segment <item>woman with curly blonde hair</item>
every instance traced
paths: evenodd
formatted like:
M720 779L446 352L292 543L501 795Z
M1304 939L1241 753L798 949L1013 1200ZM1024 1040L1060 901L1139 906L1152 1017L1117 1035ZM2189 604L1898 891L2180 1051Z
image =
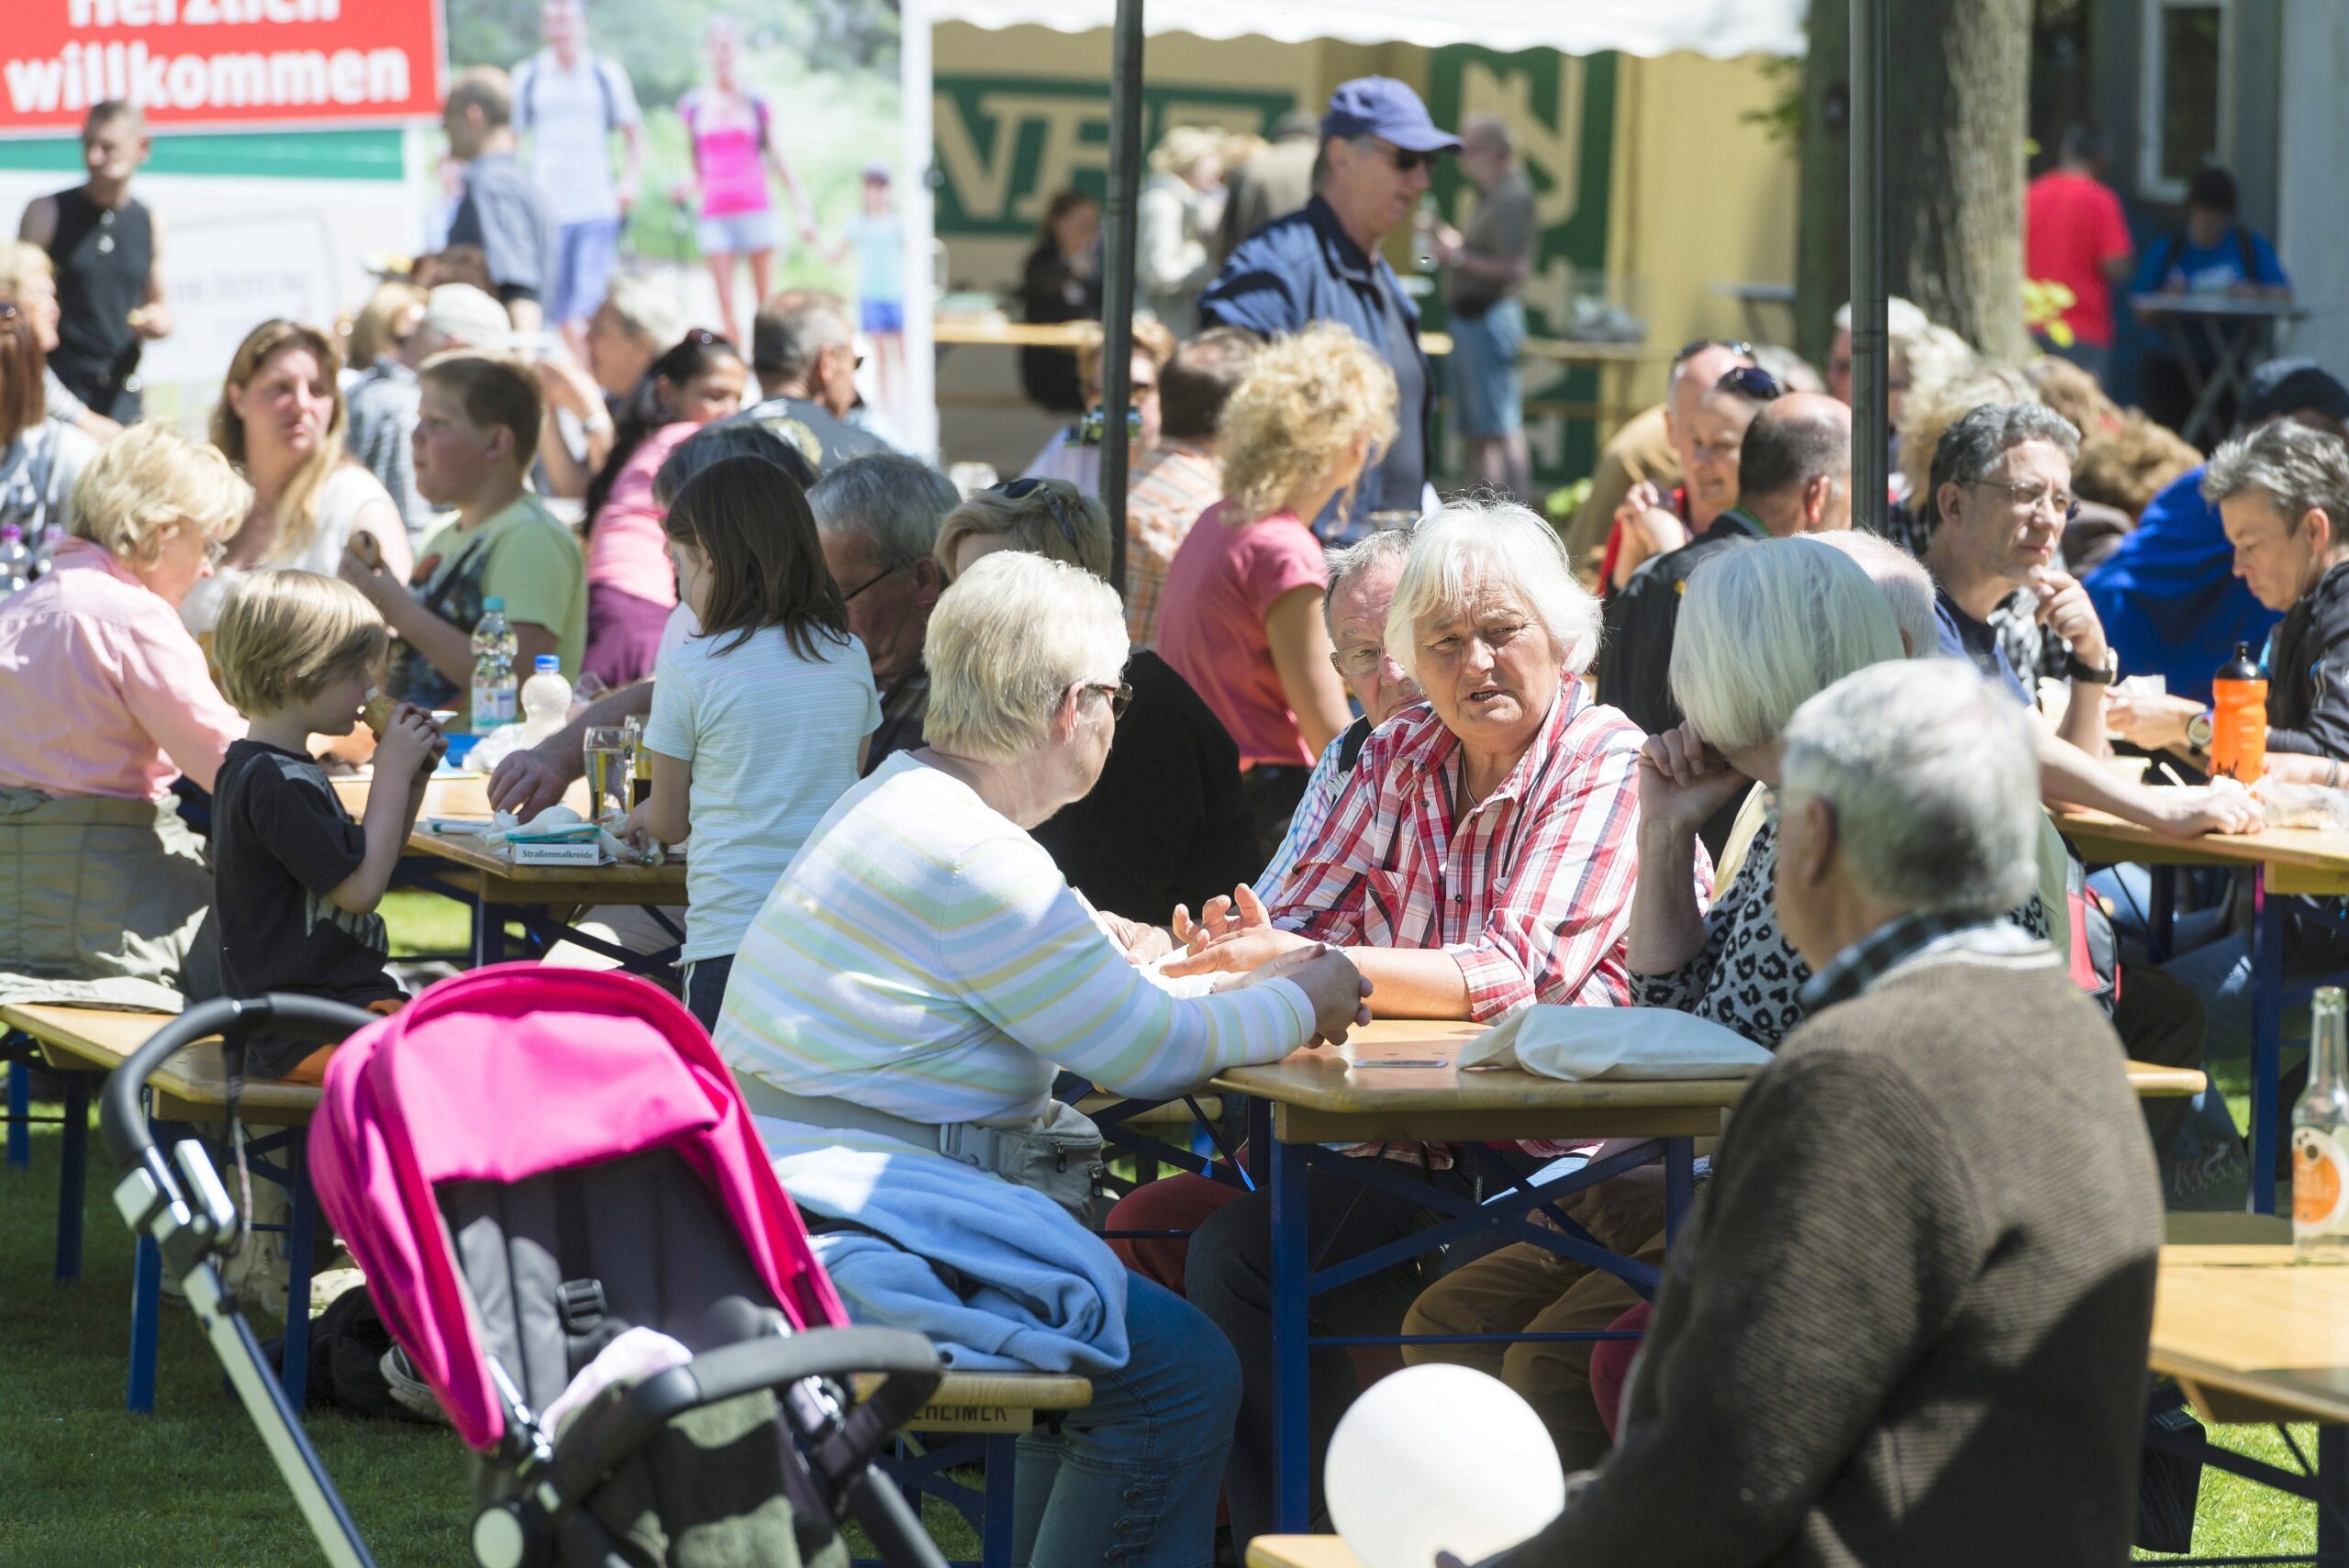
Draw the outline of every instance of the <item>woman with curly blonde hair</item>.
M226 555L215 575L198 584L181 607L182 617L198 637L209 633L235 585L255 571L299 569L334 576L351 536L363 531L373 538L387 571L405 583L413 563L407 529L395 504L374 475L351 459L346 450L347 406L338 380L342 358L331 337L317 328L275 317L249 331L234 356L210 425L211 441L254 487L251 512L228 541Z
M1310 521L1358 482L1373 451L1396 439L1396 379L1385 361L1342 326L1318 325L1275 340L1257 354L1221 417L1225 495L1189 532L1169 565L1158 629L1158 651L1208 703L1237 743L1260 839L1277 846L1316 758L1351 720L1322 612L1327 567Z

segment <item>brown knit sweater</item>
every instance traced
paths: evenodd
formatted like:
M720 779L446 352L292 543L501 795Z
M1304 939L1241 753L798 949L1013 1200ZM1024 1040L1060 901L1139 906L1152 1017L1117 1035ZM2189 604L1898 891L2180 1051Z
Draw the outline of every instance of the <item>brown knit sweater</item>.
M2158 1181L2113 1031L2045 949L2022 957L1932 952L1895 968L1867 992L1804 1023L1755 1078L1721 1143L1716 1175L1670 1259L1627 1399L1620 1447L1550 1529L1498 1561L1508 1568L1851 1565L2097 1565L2123 1562L2132 1533L2161 1213Z

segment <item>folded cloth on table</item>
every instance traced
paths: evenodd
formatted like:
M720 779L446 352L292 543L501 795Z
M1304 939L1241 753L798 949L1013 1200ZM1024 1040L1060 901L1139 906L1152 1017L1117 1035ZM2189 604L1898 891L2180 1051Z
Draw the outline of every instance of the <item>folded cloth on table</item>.
M1516 1065L1537 1074L1569 1081L1598 1079L1633 1080L1736 1078L1749 1076L1772 1059L1769 1051L1726 1028L1675 1009L1533 1005L1519 1011L1462 1048L1457 1066Z
M820 1218L811 1223L817 1251L855 1322L919 1330L935 1341L944 1363L959 1371L1067 1373L1086 1375L1119 1369L1127 1361L1125 1270L1108 1246L1048 1196L942 1155L851 1129L817 1129L761 1117L756 1123L780 1180L799 1207Z

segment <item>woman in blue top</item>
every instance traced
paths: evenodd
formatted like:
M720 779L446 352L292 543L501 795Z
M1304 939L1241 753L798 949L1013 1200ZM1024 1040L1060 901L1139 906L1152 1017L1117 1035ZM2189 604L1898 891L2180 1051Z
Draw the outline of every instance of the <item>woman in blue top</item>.
M2135 295L2220 295L2288 297L2291 287L2270 242L2236 221L2238 196L2235 180L2225 169L2210 165L2197 172L2188 187L2185 226L2149 246L2133 284ZM2147 339L2143 360L2144 408L2156 422L2182 431L2194 411L2198 387L2219 361L2213 332L2232 337L2265 329L2257 319L2196 321L2183 336L2195 361L2190 367L2179 355L2177 341L2164 330ZM2222 434L2235 423L2234 398L2222 389L2214 404L2206 428Z

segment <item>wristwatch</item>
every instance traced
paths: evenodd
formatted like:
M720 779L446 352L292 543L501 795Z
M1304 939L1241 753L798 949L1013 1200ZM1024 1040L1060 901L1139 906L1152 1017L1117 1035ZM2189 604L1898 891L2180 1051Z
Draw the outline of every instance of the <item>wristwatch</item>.
M2067 651L2065 669L2069 679L2095 684L2110 684L2117 678L2118 663L2117 653L2109 647L2102 665L2089 665Z
M2188 744L2196 751L2206 751L2210 749L2214 731L2214 716L2211 710L2206 709L2187 720L2184 730Z

